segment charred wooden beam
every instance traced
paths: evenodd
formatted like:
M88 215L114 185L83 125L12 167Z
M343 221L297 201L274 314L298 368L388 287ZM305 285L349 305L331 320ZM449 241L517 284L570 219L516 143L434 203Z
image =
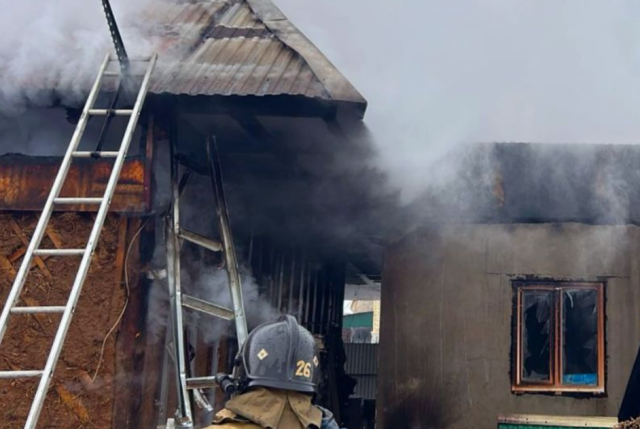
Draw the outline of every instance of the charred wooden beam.
M16 156L0 157L0 210L41 211L60 165L60 158ZM150 195L145 189L147 169L142 159L130 159L125 162L110 210L115 212L144 213L150 208ZM81 159L74 162L61 193L62 197L99 197L103 195L112 170L112 160ZM56 209L60 211L73 211L92 212L97 210L98 206L91 204L81 205L60 205Z

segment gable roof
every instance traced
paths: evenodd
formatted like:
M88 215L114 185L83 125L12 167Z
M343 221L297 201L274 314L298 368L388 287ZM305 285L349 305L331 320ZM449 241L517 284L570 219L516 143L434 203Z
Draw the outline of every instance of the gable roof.
M161 93L195 95L253 95L257 96L274 95L296 95L313 98L356 103L366 106L366 100L336 68L282 13L270 0L196 0L190 1L172 0L155 4L144 19L143 30L160 41L159 62L151 84L151 93Z

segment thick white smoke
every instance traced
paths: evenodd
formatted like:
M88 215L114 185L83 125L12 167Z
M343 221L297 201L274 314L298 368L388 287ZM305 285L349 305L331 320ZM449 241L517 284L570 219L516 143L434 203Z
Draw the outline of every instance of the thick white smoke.
M184 293L228 308L232 308L226 270L206 266L202 266L200 270L183 270L182 285ZM247 318L247 322L250 329L264 322L275 320L280 314L269 302L260 297L258 284L246 268L241 267L241 279L243 294L243 302ZM150 338L154 342L163 341L161 335L168 326L170 319L169 299L168 288L166 279L159 279L154 281L153 286L150 291L149 302L150 307L148 325ZM227 322L220 319L191 310L184 310L184 324L191 326L197 326L204 343L211 344L219 340L222 335L230 333L231 322ZM159 273L166 274L162 270L158 270L153 273Z
M100 0L35 0L21 1L1 0L0 17L0 113L19 113L27 104L48 105L52 100L51 89L56 90L57 96L68 102L75 102L93 80L106 53L113 48ZM129 55L140 54L149 50L152 42L140 29L140 17L155 0L111 0Z
M470 142L516 141L548 143L638 143L640 139L640 30L635 19L640 13L640 3L632 0L568 0L560 2L552 0L404 0L400 2L377 0L275 0L285 13L336 65L370 102L366 121L374 136L379 155L375 164L389 174L394 187L401 190L405 202L414 199L434 180L441 180L443 176L431 172L435 164L444 171L439 159L451 149ZM458 175L453 165L451 176Z

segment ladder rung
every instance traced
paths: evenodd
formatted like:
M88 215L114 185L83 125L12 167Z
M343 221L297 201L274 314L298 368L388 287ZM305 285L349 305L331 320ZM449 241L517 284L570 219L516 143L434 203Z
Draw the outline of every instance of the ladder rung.
M182 296L182 305L185 307L227 320L233 320L235 316L233 311L224 307L184 294Z
M128 58L129 63L136 62L147 62L151 61L152 57L151 56L148 56L144 57L132 58ZM113 55L109 57L109 61L112 62L119 62L118 58L117 57Z
M90 109L89 112L90 115L96 115L105 116L111 114L118 116L129 116L133 113L133 109Z
M66 307L62 306L35 306L31 307L15 307L11 309L11 313L22 314L45 313L61 313L65 311Z
M131 73L131 70L127 73L123 73L119 71L105 71L103 76L112 77L125 77L125 76L130 78L133 77L140 78L144 76L143 74L137 73Z
M70 256L83 255L87 251L84 249L38 249L33 252L33 256Z
M65 205L88 204L99 204L103 202L103 198L55 198L54 201L55 204Z
M45 372L41 370L19 370L17 371L0 371L0 379L12 379L17 378L36 377L40 377Z
M201 235L187 230L182 227L179 234L179 237L185 240L198 245L214 252L221 252L223 249L223 245L219 241L205 237Z
M119 152L115 151L77 151L73 153L73 157L78 158L114 158L118 156Z
M207 376L203 377L197 377L187 378L187 388L189 389L210 388L219 386L215 376Z

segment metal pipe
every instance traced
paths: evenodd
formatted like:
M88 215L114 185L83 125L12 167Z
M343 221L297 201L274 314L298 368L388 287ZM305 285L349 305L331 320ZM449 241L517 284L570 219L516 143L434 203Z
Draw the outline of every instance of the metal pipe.
M217 215L219 221L223 244L225 248L224 254L225 256L230 289L235 316L234 318L239 347L242 347L248 335L248 331L247 326L243 303L243 298L241 282L238 270L238 266L229 219L228 209L225 196L219 154L215 138L213 136L208 139L207 146L208 157Z

